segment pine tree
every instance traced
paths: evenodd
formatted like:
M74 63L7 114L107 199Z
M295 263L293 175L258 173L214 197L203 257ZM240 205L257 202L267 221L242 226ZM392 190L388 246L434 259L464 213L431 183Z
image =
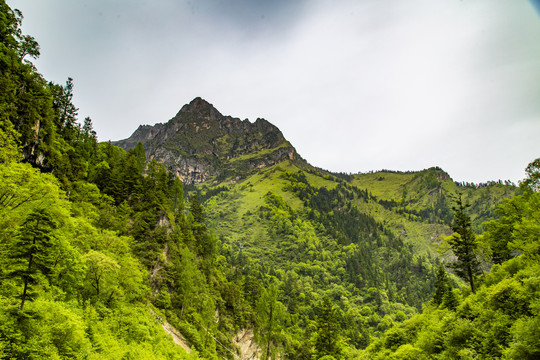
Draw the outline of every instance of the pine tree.
M53 94L53 107L56 113L56 117L57 127L60 133L69 141L73 140L77 131L77 126L76 122L77 120L78 110L73 103L73 89L74 87L73 80L70 76L66 82L65 86L58 85L50 83L50 87Z
M454 212L454 218L452 226L454 233L449 239L449 243L456 257L456 261L449 266L455 270L456 274L469 283L472 292L475 293L474 280L475 275L479 274L480 265L476 255L477 246L476 237L471 228L471 221L470 216L465 213L466 208L471 206L463 203L460 193L455 199L456 205L452 208Z
M196 242L195 246L198 254L199 255L206 259L211 259L215 255L216 247L216 239L209 232L205 224L204 212L198 194L194 194L190 200L190 214L192 218L191 229Z
M449 280L446 271L442 265L440 265L437 271L435 285L436 290L433 297L433 301L438 307L442 303L445 295L451 288Z
M40 275L48 275L52 270L53 264L52 257L53 237L53 231L57 226L51 214L46 209L36 209L29 214L24 222L17 238L11 251L11 258L18 264L9 276L22 279L23 285L23 289L21 297L21 309L23 311L26 299L35 296L30 291L30 287L37 282Z
M316 358L318 359L325 356L333 356L334 358L338 358L342 351L341 346L341 330L338 318L337 310L328 297L325 297L321 304L318 306L317 313L317 327L318 329L315 340L315 348Z

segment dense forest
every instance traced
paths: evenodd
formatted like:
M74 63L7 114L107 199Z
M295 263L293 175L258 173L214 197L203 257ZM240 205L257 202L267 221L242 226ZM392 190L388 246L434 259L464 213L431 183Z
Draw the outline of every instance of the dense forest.
M498 182L476 186L454 183L440 168L407 174L383 172L362 176L334 174L288 160L254 172L241 179L223 177L211 182L186 186L162 163L149 159L141 142L128 151L108 143L99 143L90 118L81 121L72 100L76 85L70 77L63 85L46 81L30 60L39 57L39 43L19 30L23 15L0 0L0 359L318 359L535 359L540 357L540 159L531 162L519 187Z

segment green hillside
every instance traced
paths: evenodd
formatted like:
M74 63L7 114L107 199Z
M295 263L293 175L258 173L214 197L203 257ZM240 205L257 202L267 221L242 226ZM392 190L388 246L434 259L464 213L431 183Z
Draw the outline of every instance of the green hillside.
M396 322L396 311L405 317L418 311L423 303L430 299L435 288L435 271L441 258L437 250L442 239L452 233L451 227L453 196L461 192L465 201L476 201L473 210L482 209L482 213L473 215L473 223L481 227L480 219L490 219L496 217L494 210L501 200L517 192L513 185L492 184L478 187L464 187L454 183L445 173L438 169L430 169L416 173L379 173L355 175L348 181L331 174L288 161L262 170L255 175L238 180L232 179L221 183L201 184L191 190L199 192L204 200L210 227L226 247L232 262L269 269L280 279L293 276L304 300L321 301L321 296L329 296L344 314L375 313L380 320L376 321L360 316L341 331L350 339L356 339L355 347L361 347L369 341L366 334L378 334ZM385 307L375 298L368 291L382 291ZM403 199L403 188L411 188ZM312 300L305 291L307 287L312 293ZM283 298L284 304L289 295L286 291Z
M213 181L201 184L197 189L210 200L206 203L210 218L214 221L211 227L215 229L217 235L226 237L235 244L240 237L252 238L252 231L262 231L260 226L244 222L245 214L253 214L260 206L264 205L264 196L270 191L282 197L293 210L303 212L305 201L291 190L291 185L285 176L287 172L302 172L310 187L331 190L341 184L346 183L357 191L363 190L368 196L351 198L349 203L362 213L368 215L385 226L396 236L413 245L418 254L431 255L442 237L451 234L450 224L453 217L452 209L453 203L452 197L462 193L465 201L472 205L471 212L473 228L478 234L483 231L483 223L496 217L494 210L501 201L518 193L517 189L514 185L497 183L463 186L452 181L450 177L440 169L433 168L418 172L401 173L388 171L354 175L347 181L321 170L316 169L291 161L286 161L275 166L261 170L255 175L238 180L232 178L220 183ZM219 196L212 196L216 189L220 192Z
M537 160L528 167L534 171L528 179L533 186L524 186L525 194L513 197L497 209L501 218L485 223L486 231L479 240L489 246L494 264L489 273L477 279L477 291L472 293L469 287L453 289L443 268L438 269L435 296L424 308L423 313L416 315L391 329L369 346L359 358L364 359L526 359L534 359L540 357L540 316L539 311L540 287L538 276L540 272L539 251L539 193L530 190L537 187L540 171L540 160Z
M383 208L372 205L364 205L366 211L371 212L379 221L385 221L403 237L414 244L421 251L430 251L442 236L450 232L449 225L453 217L452 207L454 203L452 198L458 194L462 194L465 201L471 205L471 216L473 228L477 233L483 232L483 223L496 217L494 210L501 201L520 192L514 185L508 183L494 182L483 184L471 184L463 185L454 182L449 175L439 168L432 168L417 172L399 172L383 171L364 174L356 174L351 181L353 185L362 189L367 189Z

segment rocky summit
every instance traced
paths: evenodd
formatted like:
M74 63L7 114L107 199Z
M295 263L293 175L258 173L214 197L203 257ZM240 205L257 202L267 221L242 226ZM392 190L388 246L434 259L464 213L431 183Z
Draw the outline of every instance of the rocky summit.
M153 159L164 164L170 169L186 184L194 184L212 179L223 180L230 177L234 179L240 178L258 169L274 165L285 160L290 160L305 163L290 143L284 137L279 129L264 119L258 119L253 123L247 120L222 115L213 105L198 97L185 106L170 120L166 124L142 125L128 138L113 143L127 150L134 148L140 142L144 145L148 161Z

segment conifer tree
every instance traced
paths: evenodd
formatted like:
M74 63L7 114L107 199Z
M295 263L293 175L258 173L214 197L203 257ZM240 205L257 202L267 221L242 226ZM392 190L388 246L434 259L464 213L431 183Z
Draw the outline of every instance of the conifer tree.
M447 273L442 265L440 265L437 271L435 285L435 292L433 297L433 301L436 305L440 305L443 301L444 296L449 289L450 285Z
M68 77L65 86L50 84L51 91L53 94L53 107L56 113L56 123L59 131L68 141L72 141L77 131L77 126L76 122L77 120L78 110L73 103L73 90L74 86L72 77Z
M183 186L181 180L177 177L175 177L173 183L171 190L171 204L174 211L177 217L180 217L181 213L183 216L184 206L184 193Z
M215 255L216 239L209 232L205 224L204 212L198 194L194 194L190 200L190 214L192 217L191 230L196 242L195 246L198 254L199 255L206 259L211 259Z
M85 158L89 161L94 160L97 154L98 142L97 138L97 134L93 128L92 121L90 117L86 117L80 134L80 140L78 146L79 150Z
M337 310L328 297L325 297L321 304L318 306L317 313L317 323L318 331L315 340L315 348L316 358L318 359L325 356L333 356L334 358L338 358L342 351L341 346L341 328L338 319Z
M479 272L479 262L476 255L477 246L476 237L471 228L471 221L470 216L465 213L466 208L471 206L463 203L460 193L455 199L456 205L452 208L454 212L454 218L452 226L454 233L449 239L449 243L456 257L456 261L449 266L456 270L456 274L469 283L472 292L475 293L474 278Z
M23 286L20 309L24 310L25 301L34 294L30 293L29 288L38 281L39 274L48 275L52 270L53 265L52 262L53 231L57 226L51 214L46 209L36 209L29 214L23 224L19 234L14 243L11 252L11 258L17 263L10 275L15 278L19 278L23 281Z

